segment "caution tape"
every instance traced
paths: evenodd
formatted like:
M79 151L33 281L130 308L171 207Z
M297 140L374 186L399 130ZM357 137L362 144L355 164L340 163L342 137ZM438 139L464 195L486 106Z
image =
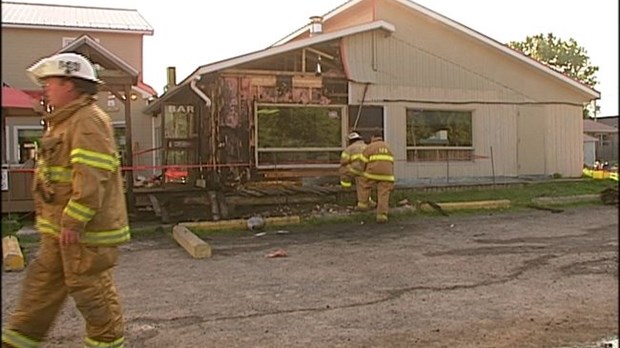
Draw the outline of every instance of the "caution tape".
M123 166L121 168L122 171L132 171L155 170L168 170L191 169L215 169L228 168L249 167L252 165L248 163L230 163L226 164L195 164L183 165L179 164L169 165L154 165ZM7 171L13 173L34 173L35 168L8 168Z

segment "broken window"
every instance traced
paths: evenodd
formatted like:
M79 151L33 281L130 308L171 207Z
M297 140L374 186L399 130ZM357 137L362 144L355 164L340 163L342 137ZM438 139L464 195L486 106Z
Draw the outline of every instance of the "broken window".
M349 107L349 118L348 120L349 130L358 132L366 142L370 142L371 136L377 133L383 134L384 130L383 115L383 106L362 106L360 111L360 105L353 105Z
M257 167L262 168L287 167L324 167L338 164L343 146L343 115L345 111L345 106L284 105L264 104L258 104L256 108L257 148Z
M471 111L407 109L407 161L473 161L472 115Z
M195 164L195 158L197 151L197 143L196 124L195 109L193 105L184 105L166 104L164 107L164 115L163 120L164 124L164 137L163 141L165 148L164 164L168 167L164 171L165 182L177 182L186 183L189 173L187 166Z

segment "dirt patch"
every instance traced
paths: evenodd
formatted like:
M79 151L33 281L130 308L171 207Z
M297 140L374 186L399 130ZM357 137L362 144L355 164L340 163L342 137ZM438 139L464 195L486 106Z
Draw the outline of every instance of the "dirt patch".
M290 227L285 234L267 227L265 236L257 237L251 232L211 235L204 238L212 246L213 258L196 261L167 234L137 239L122 248L121 263L115 273L125 312L128 347L336 347L591 347L604 338L618 336L618 209L614 205L565 209L563 213L536 211L480 214L474 216L414 217L377 225L370 214L348 223ZM48 347L80 346L84 322L69 300L50 336ZM3 321L13 307L23 273L4 273L2 279ZM286 250L287 257L269 258L264 256L278 249Z

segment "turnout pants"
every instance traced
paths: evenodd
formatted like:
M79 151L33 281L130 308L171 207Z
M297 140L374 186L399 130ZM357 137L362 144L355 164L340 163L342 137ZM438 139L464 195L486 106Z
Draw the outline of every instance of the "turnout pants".
M361 203L368 204L370 197L370 195L368 195L365 200L364 197L364 189L363 184L362 182L365 178L361 176L355 176L355 184L357 201L358 205Z
M387 218L389 207L389 202L390 194L394 187L394 183L389 181L377 181L362 177L360 183L363 188L360 202L368 202L372 190L375 186L377 189L377 208L376 212L379 219L383 218Z
M366 180L363 176L348 174L349 173L341 175L341 185L344 187L350 188L352 181L355 181L356 196L357 202L357 206L367 208L370 202L370 195L367 196L365 201L363 198L364 196L364 189L362 181ZM348 183L346 186L342 183Z
M121 307L111 273L113 266L117 263L118 252L116 247L92 247L76 244L66 247L60 247L59 238L42 233L40 248L36 257L28 266L22 286L21 296L17 305L10 317L2 335L2 342L18 348L25 347L37 347L41 345L67 296L71 296L86 322L86 330L85 347L124 347L124 326Z

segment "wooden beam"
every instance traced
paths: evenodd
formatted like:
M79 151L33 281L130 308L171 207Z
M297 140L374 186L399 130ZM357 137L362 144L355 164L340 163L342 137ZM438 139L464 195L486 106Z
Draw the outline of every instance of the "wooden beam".
M490 201L482 201L460 202L436 203L445 211L451 211L469 209L496 209L509 208L511 204L510 200L492 200ZM420 206L421 211L435 211L428 203L425 203Z
M124 99L125 121L125 140L126 138L125 147L126 153L125 166L129 167L133 167L133 152L132 129L131 106L131 85L127 84L125 87ZM127 205L128 211L132 213L135 212L135 199L133 191L134 181L133 169L131 169L126 171L126 183Z
M315 77L315 72L291 71L270 70L250 69L227 69L222 72L222 76L257 75L264 75L287 76L308 76Z
M24 259L18 240L15 236L5 236L2 241L3 263L3 267L5 271L19 271L23 270L25 266Z
M207 243L191 232L187 227L179 225L173 226L173 237L193 258L198 259L207 258L211 257L211 248L208 243Z
M268 205L304 204L310 203L331 202L336 201L336 194L330 195L308 194L298 194L294 195L286 195L258 197L249 197L231 196L226 198L226 202L230 205L235 206L245 206Z
M187 222L179 223L178 226L189 227L212 230L224 229L247 228L247 219L235 219L233 220L222 220L213 222L209 221L205 222ZM301 220L299 216L287 216L285 217L275 217L265 218L265 226L285 225L294 224L300 223Z
M306 50L314 53L320 56L333 60L336 58L333 56L313 48L308 47L304 49L304 51Z

